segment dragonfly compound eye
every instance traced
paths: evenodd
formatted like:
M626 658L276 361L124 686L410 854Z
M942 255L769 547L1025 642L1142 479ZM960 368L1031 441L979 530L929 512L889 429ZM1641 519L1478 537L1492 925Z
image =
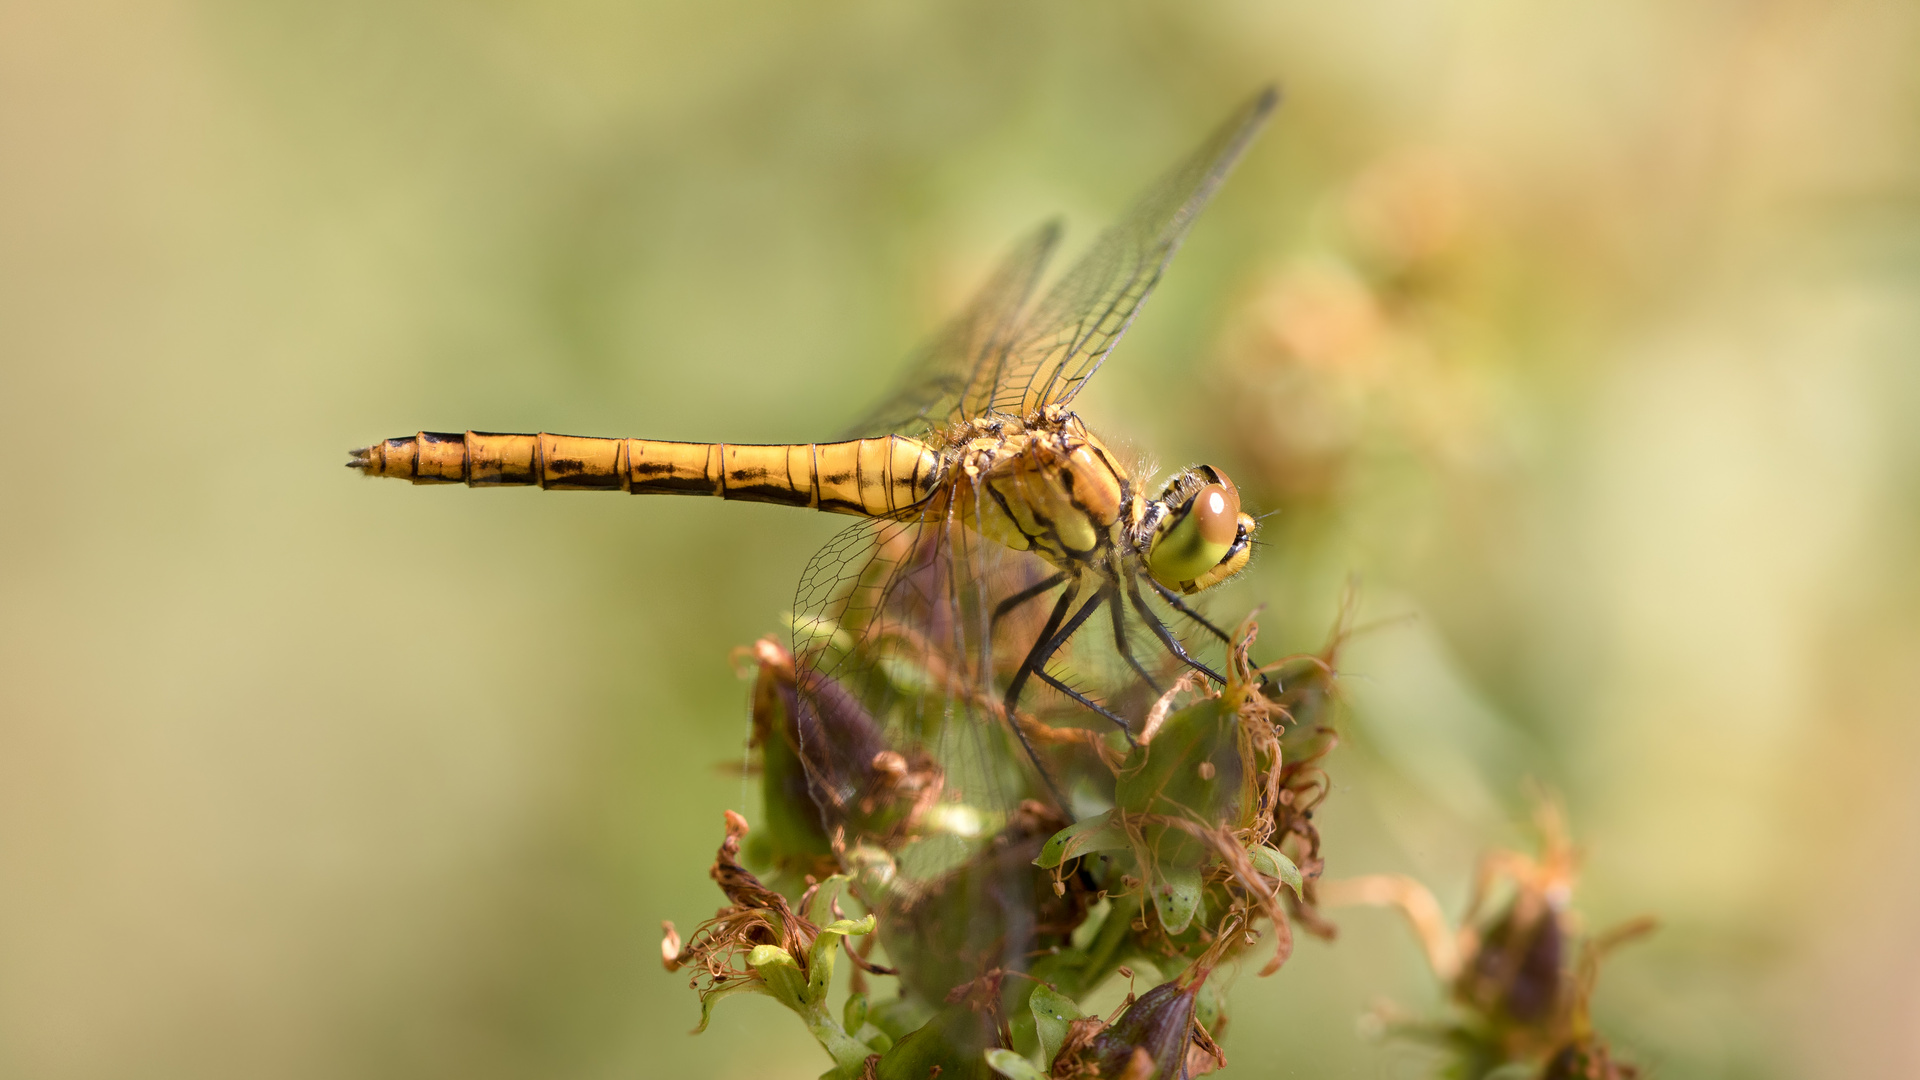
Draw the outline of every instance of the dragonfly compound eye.
M1148 549L1148 569L1160 583L1184 592L1194 592L1225 578L1245 564L1252 520L1241 512L1237 490L1228 482L1204 484L1187 503L1171 512L1158 527Z

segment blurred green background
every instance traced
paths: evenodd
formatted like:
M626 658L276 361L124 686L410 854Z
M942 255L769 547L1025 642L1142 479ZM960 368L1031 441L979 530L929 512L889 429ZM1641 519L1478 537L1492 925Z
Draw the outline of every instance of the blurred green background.
M1564 792L1587 861L1579 902L1594 926L1653 912L1665 928L1609 965L1598 996L1603 1029L1662 1078L1920 1076L1920 204L1920 9L1909 1L1178 3L77 2L0 6L0 423L11 461L0 526L0 1075L30 1077L814 1077L827 1061L772 1001L733 999L697 1039L695 998L657 963L658 920L693 926L721 902L705 876L726 807L740 806L746 694L728 651L778 627L803 561L837 521L767 506L377 484L340 468L347 448L425 427L774 442L833 436L1025 227L1064 210L1080 243L1260 83L1280 79L1288 98L1080 408L1094 426L1168 466L1213 460L1274 516L1256 570L1211 602L1227 618L1264 602L1266 650L1316 647L1354 573L1375 628L1349 654L1353 711L1326 823L1331 874L1412 872L1458 912L1479 850L1523 844L1528 777ZM1365 1033L1377 1000L1420 1013L1439 1001L1410 935L1390 914L1348 912L1337 945L1308 942L1277 977L1236 982L1230 1076L1423 1076L1432 1059Z

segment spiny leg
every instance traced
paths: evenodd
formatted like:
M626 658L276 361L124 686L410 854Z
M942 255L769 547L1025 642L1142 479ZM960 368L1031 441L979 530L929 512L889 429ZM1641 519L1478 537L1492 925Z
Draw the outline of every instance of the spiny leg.
M1225 678L1207 666L1190 656L1183 646L1165 625L1147 605L1138 589L1137 580L1130 573L1127 578L1126 586L1130 601L1162 643L1184 663L1222 685L1226 683Z
M1041 652L1065 618L1080 589L1080 582L1075 579L1069 581L1056 604L1040 637L1010 682L1004 701L1006 721L1035 767L1057 807L1066 812L1069 805L1058 788L1034 746L1020 726L1016 709L1018 697L1032 669L1034 656Z
M1086 608L1077 615L1063 633L1060 629L1081 588L1081 583L1077 578L1069 582L1056 604L1043 631L1010 681L1004 700L1005 709L1010 719L1014 716L1018 699L1026 681L1037 667L1053 655L1071 632L1084 620Z
M1149 575L1148 582L1175 610L1202 626L1225 643L1232 644L1230 635L1216 626L1186 604L1179 595Z
M1011 683L1005 705L1008 715L1014 715L1019 691L1029 675L1036 677L1092 711L1114 722L1125 732L1131 730L1125 720L1096 702L1068 686L1045 671L1045 665L1079 629L1097 608L1107 603L1113 589L1113 585L1105 585L1064 624L1035 644ZM1063 602L1077 594L1079 586L1077 580L1063 597ZM1056 606L1055 614L1060 615L1062 606ZM1049 629L1056 629L1050 622Z
M1109 585L1106 590L1112 618L1115 646L1129 665L1157 695L1163 693L1163 689L1138 661L1126 640L1125 619L1125 605L1118 590Z
M1219 638L1231 648L1233 644L1230 636L1184 603L1178 595L1155 579L1148 575L1148 583L1178 611L1190 619L1198 623ZM1264 690L1273 684L1266 672L1256 669L1256 685Z
M1106 597L1113 586L1104 584L1073 617L1053 635L1047 645L1041 658L1043 662L1052 658L1080 628L1099 606L1106 602Z
M1069 577L1065 571L1061 571L1002 600L993 610L990 625L995 627L1002 618L1021 605L1062 584Z
M1035 677L1090 710L1104 717L1119 727L1131 745L1135 742L1129 725L1125 719L1070 687L1041 668L1034 672Z
M1048 673L1044 667L1098 608L1107 604L1117 594L1112 583L1101 587L1073 617L1048 640L1038 643L1023 666L1023 670L1031 671L1033 675L1078 703L1118 725L1131 741L1130 727L1124 719ZM1007 707L1011 710L1013 706L1011 699Z

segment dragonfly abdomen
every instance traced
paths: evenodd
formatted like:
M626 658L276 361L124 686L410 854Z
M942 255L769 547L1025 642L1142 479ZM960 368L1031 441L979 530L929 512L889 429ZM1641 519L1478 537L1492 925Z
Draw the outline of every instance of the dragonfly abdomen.
M416 484L463 483L469 486L530 486L566 490L619 490L639 494L705 495L735 500L769 502L865 516L885 516L921 502L933 488L939 469L939 456L922 442L896 435L826 444L723 444L537 434L417 433L354 451L349 465L371 475L408 480Z

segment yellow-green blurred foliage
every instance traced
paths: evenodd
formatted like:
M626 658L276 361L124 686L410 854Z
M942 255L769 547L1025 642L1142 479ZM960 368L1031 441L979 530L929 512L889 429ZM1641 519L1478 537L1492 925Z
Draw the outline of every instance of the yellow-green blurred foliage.
M727 650L777 628L804 559L837 522L768 506L367 482L340 466L347 448L424 427L763 441L831 437L1022 229L1063 209L1081 242L1259 83L1279 78L1288 98L1081 406L1094 426L1169 463L1217 461L1271 517L1257 570L1210 602L1226 618L1265 602L1268 650L1316 645L1352 572L1379 626L1351 651L1353 716L1325 823L1331 874L1412 872L1458 912L1478 850L1522 844L1527 777L1562 791L1587 858L1579 901L1594 925L1654 912L1665 927L1609 964L1596 1003L1603 1030L1662 1078L1920 1075L1920 208L1920 9L1909 0L1103 3L77 2L0 7L0 560L0 1075L30 1077L814 1076L827 1061L772 1001L730 1001L698 1039L694 996L657 964L658 919L693 925L721 902L703 875L739 782L746 699ZM1382 996L1417 1014L1440 1000L1404 926L1364 910L1269 981L1240 976L1226 1045L1235 1076L1420 1076L1425 1052L1367 1040L1361 1019Z

